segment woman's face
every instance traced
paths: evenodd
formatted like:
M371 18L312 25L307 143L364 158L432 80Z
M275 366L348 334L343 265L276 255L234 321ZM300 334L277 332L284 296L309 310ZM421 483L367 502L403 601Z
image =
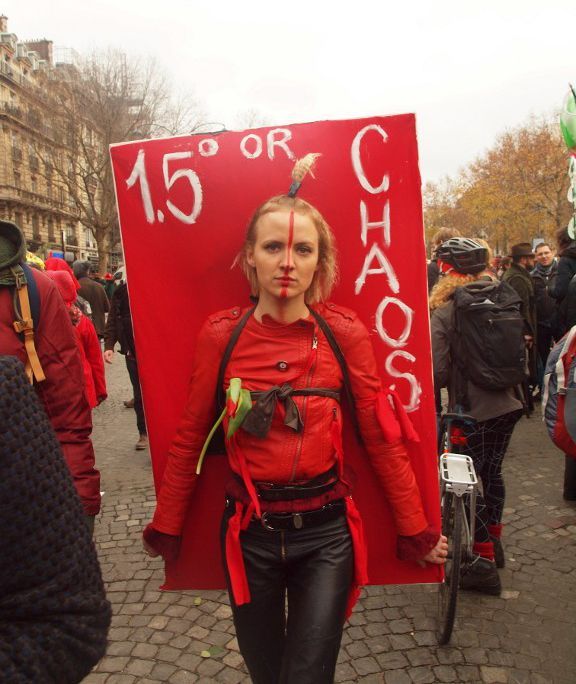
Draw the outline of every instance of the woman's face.
M274 211L261 216L256 226L256 241L247 255L247 262L256 270L260 298L272 298L286 300L303 297L310 286L318 266L319 239L317 230L311 218L291 211Z

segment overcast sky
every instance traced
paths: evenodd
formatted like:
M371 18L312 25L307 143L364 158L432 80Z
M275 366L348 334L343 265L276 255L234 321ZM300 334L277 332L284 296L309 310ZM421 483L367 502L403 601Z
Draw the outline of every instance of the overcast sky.
M569 81L576 81L576 46L573 38L576 15L574 0L485 0L473 3L460 0L413 1L357 0L336 3L313 0L250 0L238 1L151 0L4 0L0 9L9 19L9 30L23 40L48 37L57 46L72 47L81 52L118 47L130 54L156 57L177 90L192 91L203 107L208 120L222 122L230 129L237 128L247 111L256 110L268 125L412 112L417 116L422 178L427 182L454 173L484 151L502 130L526 121L529 115L552 113L562 102Z

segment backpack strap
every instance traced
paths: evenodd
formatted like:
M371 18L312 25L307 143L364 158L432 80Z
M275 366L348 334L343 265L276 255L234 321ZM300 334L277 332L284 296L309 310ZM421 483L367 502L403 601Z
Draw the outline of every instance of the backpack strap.
M220 363L218 374L216 392L216 400L217 414L221 413L225 406L226 399L226 395L223 388L225 372L233 351L236 345L241 333L255 310L255 307L251 307L243 316L233 330L229 339Z
M31 300L35 301L34 305L37 313L36 321L39 317L39 298L36 283L30 269L27 266L24 270L29 285L16 275L15 296L14 294L16 319L13 324L16 333L22 334L27 357L25 365L25 371L30 383L41 382L46 379L34 344L34 331L35 323L33 314L31 310Z
M315 310L309 307L310 312L324 334L339 364L342 371L345 395L351 411L351 417L358 439L362 442L361 435L357 419L355 402L351 387L351 383L347 364L343 353L336 339L333 331L325 319ZM226 347L219 366L216 393L216 405L218 415L222 411L225 405L225 393L223 389L225 372L227 366L241 333L255 309L254 307L246 312L233 330Z
M448 334L451 360L451 387L453 388L455 404L462 413L468 413L470 410L470 403L468 389L468 380L465 375L461 366L461 362L456 351L456 342L461 338L461 322L457 302L453 299L453 321Z
M36 280L33 274L33 269L25 263L20 264L26 276L30 306L34 329L38 330L40 319L41 310L40 303L40 297Z
M352 421L358 439L362 444L362 439L357 418L355 401L352 389L347 363L343 353L337 341L333 331L325 319L316 311L313 308L309 307L310 312L315 319L325 336L340 366L343 377L345 397L350 408Z

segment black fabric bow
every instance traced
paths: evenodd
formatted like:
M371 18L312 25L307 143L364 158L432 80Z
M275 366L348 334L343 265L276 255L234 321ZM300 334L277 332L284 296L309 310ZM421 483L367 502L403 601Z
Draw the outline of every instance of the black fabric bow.
M277 401L283 402L285 409L284 425L300 433L304 425L298 408L291 395L298 392L287 383L280 386L276 385L263 392L252 392L252 396L256 400L251 410L246 416L241 427L247 432L259 438L265 438L270 429Z

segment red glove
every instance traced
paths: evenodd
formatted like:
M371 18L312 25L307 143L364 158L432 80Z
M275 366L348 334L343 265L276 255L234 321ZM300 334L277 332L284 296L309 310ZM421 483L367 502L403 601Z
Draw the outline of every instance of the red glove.
M440 532L431 526L429 526L424 530L416 535L406 536L398 536L396 553L399 560L414 561L418 561L423 559L436 545L440 537Z
M181 540L180 536L169 535L158 531L150 524L143 530L143 539L157 554L162 556L165 561L175 561L178 556L180 547Z

